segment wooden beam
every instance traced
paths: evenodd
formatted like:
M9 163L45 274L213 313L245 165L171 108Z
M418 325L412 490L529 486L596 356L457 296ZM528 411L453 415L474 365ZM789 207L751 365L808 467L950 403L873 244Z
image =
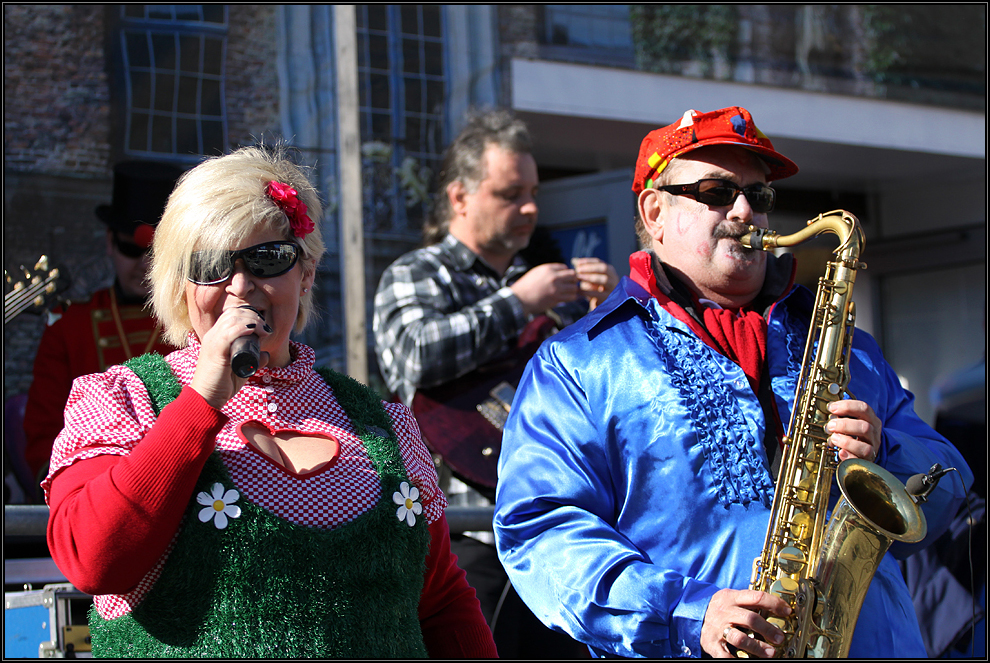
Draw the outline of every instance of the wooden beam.
M337 80L338 160L340 176L340 219L344 328L347 374L363 383L368 383L367 333L366 314L360 140L355 9L353 5L334 5Z

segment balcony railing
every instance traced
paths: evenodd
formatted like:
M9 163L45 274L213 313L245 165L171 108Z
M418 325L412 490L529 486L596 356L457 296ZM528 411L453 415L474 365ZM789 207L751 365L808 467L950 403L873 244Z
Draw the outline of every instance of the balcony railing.
M533 39L541 59L634 69L679 76L784 87L976 110L985 110L986 82L986 6L982 4L942 4L902 5L765 5L661 4L639 5L532 5L534 33L521 39ZM520 6L506 11L525 12ZM519 31L510 36L519 43Z

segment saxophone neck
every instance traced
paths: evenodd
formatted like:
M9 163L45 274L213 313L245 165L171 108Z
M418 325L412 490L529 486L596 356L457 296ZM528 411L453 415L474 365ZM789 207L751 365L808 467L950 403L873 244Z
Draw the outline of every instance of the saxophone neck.
M747 233L740 238L740 242L746 247L767 251L780 247L789 247L798 245L822 234L831 233L839 237L840 243L835 252L841 259L856 262L865 244L865 237L858 219L852 214L844 210L835 210L820 215L808 221L806 227L789 235L782 235L770 229L749 226Z

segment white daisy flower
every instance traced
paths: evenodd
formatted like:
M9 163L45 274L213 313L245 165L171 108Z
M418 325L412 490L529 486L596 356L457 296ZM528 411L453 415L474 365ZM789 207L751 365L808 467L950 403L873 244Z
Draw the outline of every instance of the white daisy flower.
M415 516L421 514L423 509L421 503L417 501L419 498L419 491L417 487L411 486L406 482L402 482L397 492L393 493L393 503L399 505L396 514L398 520L404 521L411 527L415 525L416 520Z
M235 489L230 489L225 492L222 483L215 483L212 488L212 494L205 492L200 492L197 496L197 501L206 507L199 512L199 518L201 522L207 522L213 517L215 526L219 529L225 529L228 523L228 518L238 518L241 514L241 508L233 504L239 499L239 494Z

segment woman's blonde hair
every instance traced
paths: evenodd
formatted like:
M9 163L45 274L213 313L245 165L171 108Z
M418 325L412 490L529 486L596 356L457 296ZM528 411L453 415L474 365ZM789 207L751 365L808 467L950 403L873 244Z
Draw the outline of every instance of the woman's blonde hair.
M297 243L301 249L299 263L304 274L314 270L325 250L320 229L322 206L317 192L301 168L287 158L283 146L242 148L228 155L210 158L182 175L170 196L161 221L155 232L149 278L151 285L153 311L163 325L166 338L175 346L182 346L192 328L185 293L192 253L196 251L210 251L218 261L223 254L258 230L272 230ZM295 237L288 217L266 192L271 181L287 184L297 191L315 228L303 237ZM295 328L297 332L304 328L313 310L312 290L301 295Z

